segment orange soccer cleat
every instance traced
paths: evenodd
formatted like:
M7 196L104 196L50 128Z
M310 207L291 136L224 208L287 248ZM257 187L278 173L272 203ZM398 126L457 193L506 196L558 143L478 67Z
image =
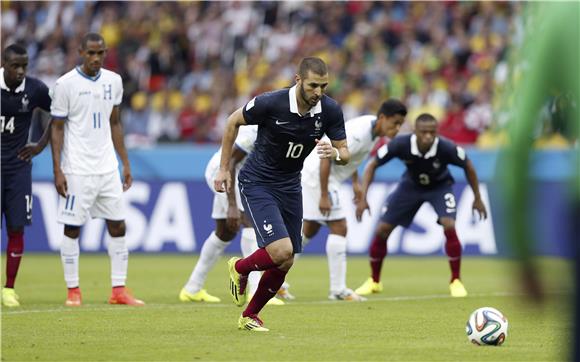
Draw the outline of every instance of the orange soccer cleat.
M80 288L76 287L77 288L69 288L68 291L67 298L65 302L65 306L74 307L80 307L82 303L82 299L81 295Z
M127 288L123 287L114 287L110 298L109 299L109 304L131 305L132 306L143 306L146 304L141 300L137 299L133 297Z

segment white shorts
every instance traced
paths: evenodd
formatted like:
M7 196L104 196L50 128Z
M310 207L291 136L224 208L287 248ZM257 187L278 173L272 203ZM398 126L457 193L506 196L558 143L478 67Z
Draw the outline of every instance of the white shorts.
M329 194L330 194L331 208L330 212L327 216L323 216L319 208L320 196L320 187L318 183L315 187L306 182L302 182L303 206L303 220L318 221L322 222L338 220L346 218L342 205L340 191L340 184L329 182L328 186Z
M206 168L205 176L208 186L214 195L211 218L215 220L220 219L227 219L228 204L227 195L226 193L219 193L215 191L214 184L215 177L219 168L219 164L215 162L210 162ZM239 189L237 181L237 172L235 182L233 186L235 190L236 203L239 210L244 211L241 201Z
M81 175L65 174L68 189L66 198L61 196L59 198L59 203L57 221L63 224L75 226L82 226L87 221L88 217L119 221L125 219L125 212L122 200L123 189L120 176L118 171L114 171L109 173L100 175Z

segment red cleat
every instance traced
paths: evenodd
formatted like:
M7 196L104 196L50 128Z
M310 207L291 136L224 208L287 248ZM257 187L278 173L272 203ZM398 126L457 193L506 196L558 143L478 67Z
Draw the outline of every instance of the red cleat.
M109 299L109 304L116 304L136 306L143 306L146 304L141 300L137 299L132 296L128 290L124 287L114 287L111 296Z
M80 290L79 286L75 288L69 288L68 291L67 298L65 302L65 306L74 307L80 307L82 303L82 299Z

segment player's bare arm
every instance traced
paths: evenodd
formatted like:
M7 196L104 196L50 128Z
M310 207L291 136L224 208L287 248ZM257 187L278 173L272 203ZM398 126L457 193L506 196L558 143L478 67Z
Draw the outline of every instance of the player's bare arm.
M325 158L335 160L335 164L344 165L348 164L350 157L350 153L348 149L347 140L343 139L344 140L331 140L330 143L327 141L315 140L317 144L317 153L321 159Z
M114 147L122 162L123 168L123 191L127 190L131 187L132 183L132 177L130 165L128 157L127 151L124 144L124 135L123 128L120 117L120 111L118 106L114 106L112 110L110 118L111 134Z
M241 213L237 205L235 190L232 186L228 191L226 191L228 202L228 207L226 223L227 227L231 230L236 230L239 228L241 221ZM247 154L236 146L233 150L230 162L229 172L231 180L235 180L235 176L236 170L237 165L244 160Z
M47 121L44 128L44 132L38 142L34 143L30 143L26 144L23 148L18 151L18 158L26 162L30 162L32 158L42 152L49 142L50 140L51 132L50 121ZM41 117L50 119L50 114L37 108L36 112L41 112Z
M477 175L474 167L472 162L468 159L466 162L465 175L469 183L474 195L474 200L472 205L472 209L478 212L480 221L487 218L487 213L486 208L481 198L479 187L479 183Z
M229 116L226 125L222 140L222 152L220 162L220 167L214 181L214 187L217 192L230 192L232 185L232 178L230 174L230 160L234 143L238 133L239 127L246 124L243 114L242 108L239 108Z
M351 179L353 194L353 202L356 204L362 197L362 189L359 178L358 171L356 170L352 173Z
M52 119L50 130L51 134L51 147L53 163L54 182L57 193L65 198L67 194L67 182L63 172L62 171L60 163L61 159L61 152L63 144L64 138L64 127L65 119Z
M331 202L329 197L328 186L328 182L330 174L331 166L331 162L328 158L320 159L320 173L319 171L320 188L321 196L320 194L319 208L323 216L327 216L330 214L331 206Z
M375 158L371 158L365 167L361 189L361 195L359 199L356 204L356 218L359 223L362 219L362 216L365 210L368 210L370 215L370 209L369 205L367 201L367 197L368 189L374 178L375 172L378 164Z

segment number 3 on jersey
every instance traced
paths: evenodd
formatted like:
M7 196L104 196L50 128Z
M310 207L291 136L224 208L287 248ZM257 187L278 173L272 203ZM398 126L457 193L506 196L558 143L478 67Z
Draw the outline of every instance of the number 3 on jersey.
M10 118L7 123L6 121L6 117L1 115L0 120L0 133L4 133L5 129L6 130L10 133L14 133L15 127L15 120L14 116L10 117Z
M302 144L295 144L292 142L288 142L289 144L288 150L286 154L286 158L298 158L300 157L304 147L303 146Z

